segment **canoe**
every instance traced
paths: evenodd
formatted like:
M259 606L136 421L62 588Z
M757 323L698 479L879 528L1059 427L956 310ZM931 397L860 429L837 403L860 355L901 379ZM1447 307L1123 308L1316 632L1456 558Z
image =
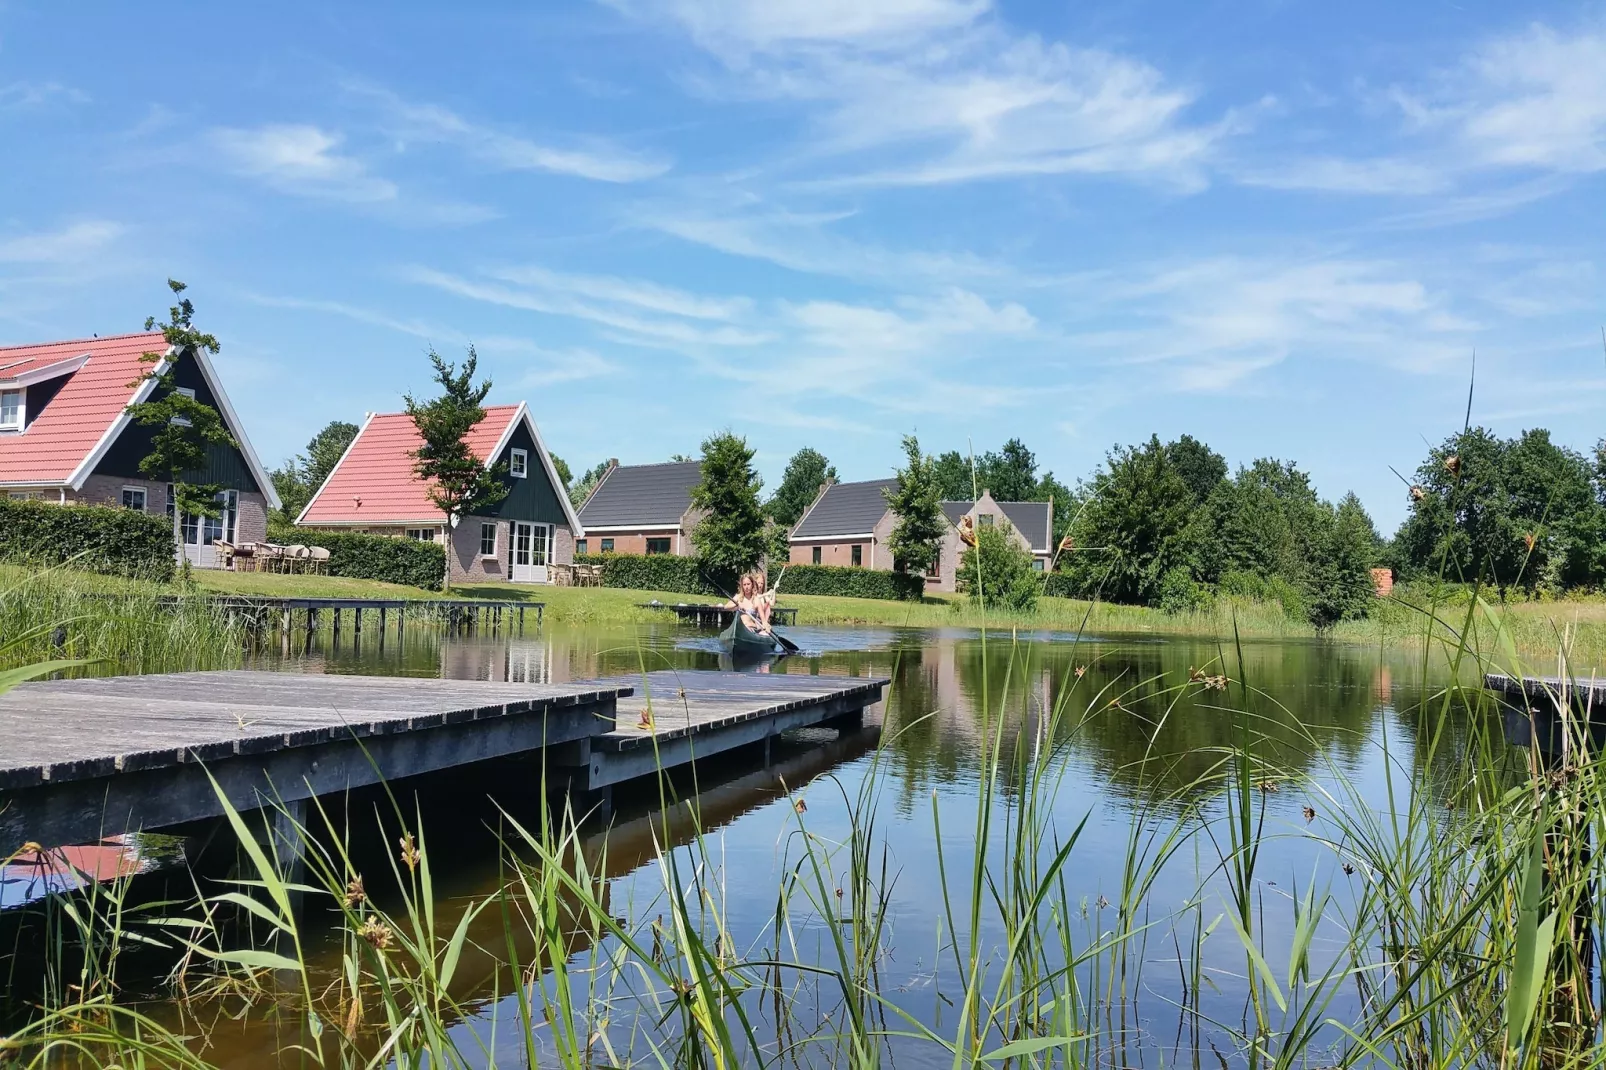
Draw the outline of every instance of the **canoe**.
M756 632L746 625L742 614L735 613L731 622L720 634L720 640L723 647L735 654L772 654L784 652L772 636L764 635Z

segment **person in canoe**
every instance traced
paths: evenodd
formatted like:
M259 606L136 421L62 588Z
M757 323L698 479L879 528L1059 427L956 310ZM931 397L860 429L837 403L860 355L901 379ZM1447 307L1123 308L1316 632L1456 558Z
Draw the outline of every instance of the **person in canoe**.
M744 624L751 630L762 635L770 635L770 615L771 599L754 572L741 575L735 596L725 603L725 608L737 610L742 616Z

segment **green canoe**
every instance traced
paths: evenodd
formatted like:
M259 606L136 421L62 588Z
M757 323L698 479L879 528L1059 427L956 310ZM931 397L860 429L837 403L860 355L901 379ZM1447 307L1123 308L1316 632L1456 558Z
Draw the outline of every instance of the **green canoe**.
M754 631L746 624L741 613L735 613L731 623L720 633L720 640L723 647L735 654L774 654L785 652L773 636L761 634Z

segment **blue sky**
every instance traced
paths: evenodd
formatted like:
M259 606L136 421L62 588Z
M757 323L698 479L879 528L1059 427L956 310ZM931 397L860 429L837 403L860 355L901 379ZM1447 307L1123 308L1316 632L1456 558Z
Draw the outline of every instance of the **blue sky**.
M748 437L772 486L793 449L820 447L848 479L888 474L910 430L930 449L988 449L1017 434L1067 483L1090 472L1112 443L1192 432L1240 464L1266 454L1298 461L1329 497L1354 488L1387 532L1406 512L1402 472L1461 421L1473 350L1479 375L1473 418L1506 434L1541 425L1581 450L1605 433L1606 5L1262 1L1087 4L970 0L634 0L565 4L62 4L0 2L0 342L125 332L165 307L165 277L189 281L202 323L225 343L219 364L259 452L274 464L329 420L398 408L402 391L427 389L426 345L454 358L472 339L499 401L529 400L551 448L572 463L659 461L727 425Z

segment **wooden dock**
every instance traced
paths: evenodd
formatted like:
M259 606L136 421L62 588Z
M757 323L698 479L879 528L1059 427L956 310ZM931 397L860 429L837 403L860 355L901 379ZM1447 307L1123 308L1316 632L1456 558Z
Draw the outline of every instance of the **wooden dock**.
M356 787L534 751L574 789L605 793L613 784L768 739L786 729L855 715L879 699L886 680L804 675L673 672L555 685L242 671L222 671L28 683L0 696L0 856L31 840L50 846L96 841L110 834L185 824L221 815L218 790L238 809L256 809L275 799L291 803Z
M1513 745L1532 748L1548 760L1565 753L1569 743L1575 746L1586 743L1598 751L1606 749L1606 681L1598 678L1567 679L1553 676L1516 677L1492 672L1484 677L1484 688L1499 694L1504 702L1504 728L1507 742Z
M1592 705L1606 715L1606 679L1586 678L1565 680L1555 676L1534 676L1514 677L1506 674L1493 673L1485 675L1485 687L1515 701L1520 698L1533 703L1552 703L1552 697L1566 697L1578 704Z
M735 611L720 604L710 603L665 603L655 601L638 604L639 608L653 609L674 612L682 620L706 626L724 627L729 624ZM796 625L797 608L774 607L771 614L774 622L783 626Z

